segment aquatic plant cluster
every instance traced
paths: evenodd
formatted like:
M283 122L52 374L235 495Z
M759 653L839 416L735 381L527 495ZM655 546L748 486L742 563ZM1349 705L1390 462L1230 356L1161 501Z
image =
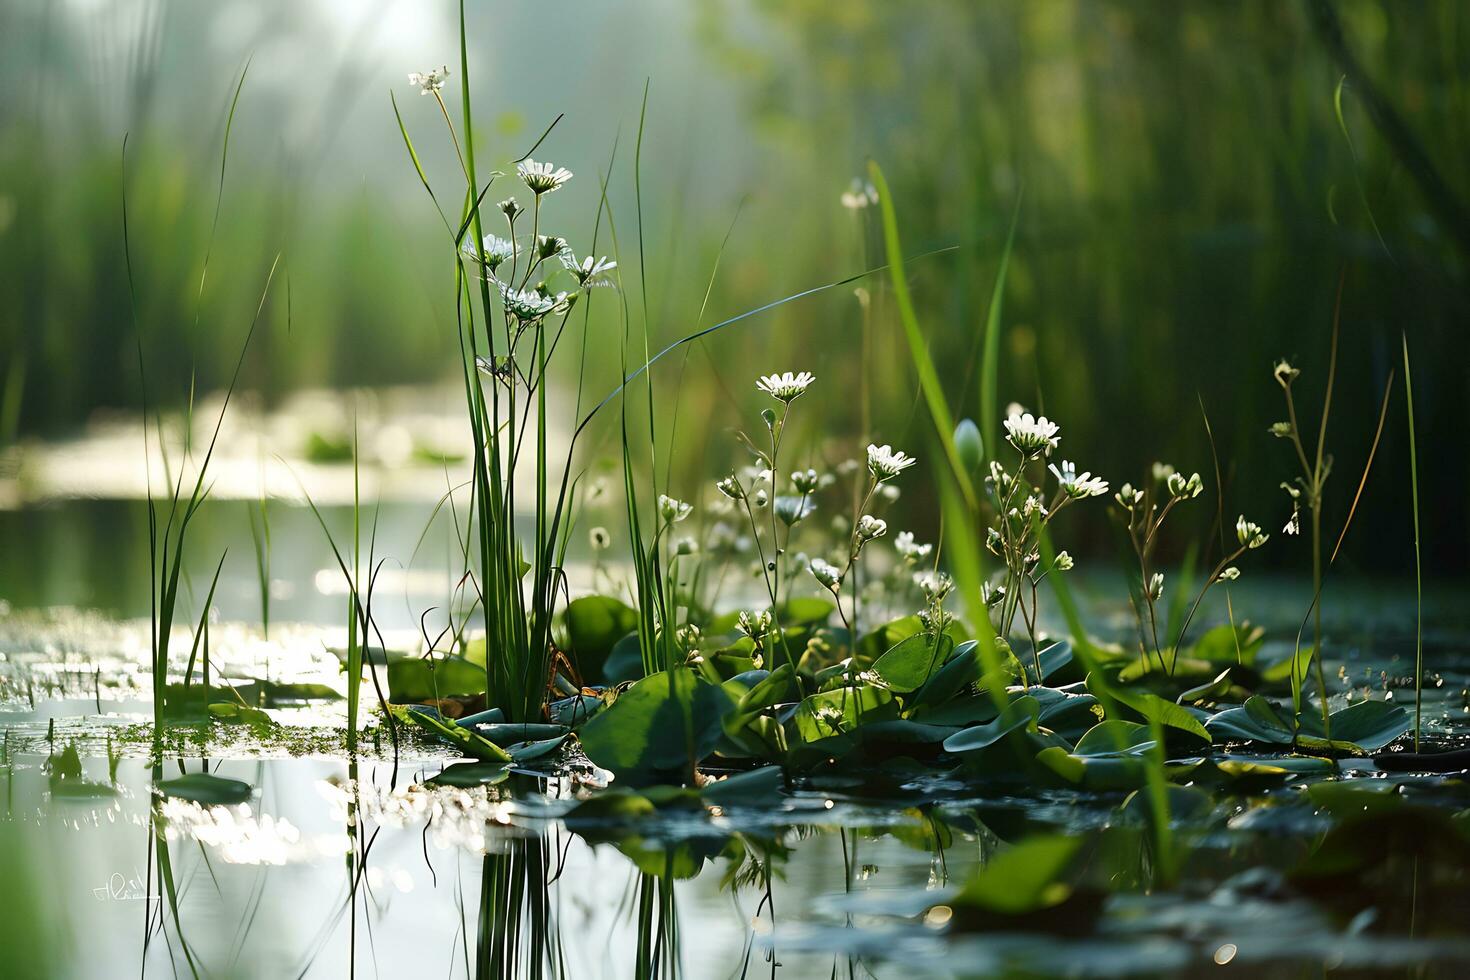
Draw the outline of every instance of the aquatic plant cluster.
M423 739L465 758L422 785L373 797L353 782L331 785L331 800L349 826L349 850L365 863L356 821L368 815L379 825L438 819L437 833L484 854L487 902L524 908L537 931L545 927L544 877L550 860L544 840L519 840L504 853L485 848L479 830L522 816L511 798L480 792L521 778L581 774L567 826L624 828L663 810L719 817L734 808L772 806L826 780L880 778L901 788L930 777L965 786L1121 797L1117 810L1146 828L1152 886L1172 887L1189 857L1174 820L1224 794L1308 784L1334 807L1354 808L1354 791L1321 790L1356 763L1434 773L1454 762L1420 750L1422 719L1399 704L1330 688L1319 602L1337 547L1327 554L1322 503L1333 461L1324 446L1337 353L1335 334L1317 444L1304 442L1294 387L1302 371L1282 360L1269 371L1284 392L1287 417L1268 431L1291 446L1302 473L1284 484L1291 512L1279 534L1226 506L1224 480L1159 462L1134 482L1116 482L1102 461L1079 463L1060 422L1015 403L999 413L997 352L1008 240L981 344L979 419L953 417L910 298L894 202L876 164L839 202L882 230L886 263L860 277L892 290L926 411L925 445L898 448L866 430L838 453L829 439L803 442L802 408L823 395L825 378L785 365L748 383L763 400L757 424L735 435L727 466L695 493L662 483L645 281L641 337L634 330L618 240L602 255L597 233L613 224L604 174L594 234L584 249L557 235L552 196L577 178L568 168L535 158L540 141L504 171L480 176L464 51L459 64L407 75L444 127L464 186L437 194L400 114L403 146L443 227L470 441L467 483L444 497L455 516L457 584L445 627L415 651L389 649L372 612L380 560L356 505L350 548L341 548L314 507L346 584L346 744L355 775L361 736ZM159 855L182 829L273 860L299 841L232 810L251 798L250 785L202 773L162 779L162 735L178 721L271 728L273 704L333 697L336 691L266 685L249 692L212 680L208 613L219 565L181 675L170 652L189 525L207 495L211 442L190 486L180 469L168 494L150 502L154 778L160 799ZM1070 882L1089 838L1083 833L1020 839L961 889L924 909L925 920L962 928L1034 929L1048 911L1088 919ZM1264 631L1238 615L1229 591L1261 548L1301 534L1309 526L1314 595L1288 653L1270 657ZM1084 622L1067 581L1079 560L1057 540L1072 510L1115 523L1130 552L1123 581L1132 627L1109 637ZM617 407L626 523L614 530L595 522L578 440L592 419ZM584 406L588 307L602 296L623 305L620 385ZM1202 563L1165 574L1157 555L1171 514L1214 503L1211 533L1188 548ZM553 446L548 403L573 374L575 431L566 446ZM568 554L580 523L596 560L593 589L575 594ZM94 793L72 752L52 759L57 792ZM266 623L269 529L264 507L251 513ZM901 517L927 506L943 518L938 538L926 542ZM513 968L523 940L510 930L481 940ZM914 500L905 483L927 466L938 500ZM666 915L673 897L652 879L640 901ZM1226 590L1226 621L1203 624L1208 594ZM1370 451L1337 546L1348 532L1374 458ZM1464 836L1435 809L1425 825ZM378 719L365 724L363 682ZM700 329L663 352L713 332Z

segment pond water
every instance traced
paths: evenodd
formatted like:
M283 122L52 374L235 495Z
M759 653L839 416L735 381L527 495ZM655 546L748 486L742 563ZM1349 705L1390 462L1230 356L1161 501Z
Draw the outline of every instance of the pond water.
M1171 883L1158 881L1146 814L1127 794L1061 791L894 763L796 781L771 801L710 807L673 805L630 818L593 820L569 811L610 779L573 751L518 766L493 784L465 788L430 784L457 756L420 736L373 727L355 764L346 761L341 700L276 701L269 732L219 723L175 728L152 762L145 558L136 502L71 501L0 513L5 543L0 610L0 852L3 976L384 976L744 977L1187 976L1229 970L1245 975L1464 975L1470 968L1470 858L1463 840L1470 790L1463 778L1383 771L1371 758L1344 760L1337 776L1211 785L1207 805L1175 807L1171 826L1183 860ZM259 594L241 502L214 504L199 539L241 555L218 591L212 667L220 679L324 684L341 691L342 599L310 513L283 505L273 511L273 621L268 640L259 627ZM1413 705L1413 592L1379 583L1337 582L1327 604L1337 703L1369 693ZM1043 920L998 928L950 899L1010 844L1044 833L1085 839L1075 891ZM1455 589L1427 597L1425 730L1439 747L1470 748L1470 626ZM402 567L382 606L388 645L417 641L413 612L447 593L448 555L429 558ZM1296 579L1261 580L1233 592L1277 644L1291 645L1309 591ZM248 782L248 801L214 806L155 796L154 782L204 771ZM422 532L422 507L384 510L379 551L412 554ZM1116 582L1083 579L1091 622L1121 624ZM1336 873L1304 874L1314 857L1337 847L1349 853Z

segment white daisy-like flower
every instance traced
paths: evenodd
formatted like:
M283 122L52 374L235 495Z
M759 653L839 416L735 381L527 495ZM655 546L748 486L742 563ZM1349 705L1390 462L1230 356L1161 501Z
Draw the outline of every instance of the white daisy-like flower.
M605 275L617 266L617 262L604 257L598 258L589 255L579 260L569 251L562 254L561 259L564 265L573 275L581 286L588 287L611 285L611 280Z
M864 542L880 537L886 534L888 527L886 521L871 515L864 514L858 520L856 530L858 539Z
M870 443L867 448L867 466L871 475L880 483L895 478L903 471L916 463L917 459L895 450L889 445L878 446Z
M676 523L685 519L692 513L692 505L665 494L660 494L657 501L659 514L668 524Z
M953 579L947 574L939 571L927 570L918 572L913 575L913 582L924 594L927 601L933 603L942 601L952 590L954 585Z
M808 570L821 585L831 591L837 591L841 584L842 574L838 568L822 558L813 558L808 565Z
M500 282L499 288L506 311L519 320L525 322L535 321L552 312L565 301L566 297L564 293L548 296L535 290L517 290Z
M538 163L533 160L527 159L517 164L517 174L530 190L538 196L556 190L570 180L573 175L568 169L557 167L550 163Z
M816 502L806 495L779 495L774 500L773 509L777 517L788 528L793 526L814 512L817 508Z
M898 554L910 563L922 562L930 556L933 548L932 544L922 543L917 542L914 535L911 531L903 531L898 534L894 541L894 547Z
M1247 521L1242 514L1238 519L1236 527L1238 543L1242 546L1251 549L1256 549L1265 544L1269 537L1256 523Z
M781 374L774 374L761 377L756 386L759 390L770 395L778 400L788 404L803 393L816 379L811 373L804 371L797 373L788 371Z
M465 241L461 249L472 258L483 262L489 272L494 273L500 265L514 257L516 250L515 244L511 240L491 234L485 236L482 244L478 249L472 241Z
M441 90L447 78L450 74L450 70L446 64L436 69L421 73L417 72L409 73L408 78L409 83L420 87L420 94L425 96L433 94Z
M1092 477L1091 472L1084 472L1079 476L1073 463L1064 459L1059 470L1056 464L1050 464L1049 468L1057 480L1060 488L1064 494L1073 499L1081 499L1105 494L1108 489L1108 482Z
M1036 455L1042 453L1048 453L1059 445L1058 425L1050 421L1044 416L1037 418L1028 413L1008 417L1003 424L1007 434L1007 440L1019 451L1027 455Z
M844 207L850 210L860 210L877 204L879 200L877 190L873 184L855 176L851 182L849 189L841 194L841 202Z

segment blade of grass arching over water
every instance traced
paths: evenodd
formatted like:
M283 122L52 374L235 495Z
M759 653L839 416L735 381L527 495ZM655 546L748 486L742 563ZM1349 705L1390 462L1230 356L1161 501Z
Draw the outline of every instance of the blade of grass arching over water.
M979 415L983 434L982 450L987 450L999 432L1000 424L998 417L998 368L1003 300L1009 263L1012 252L1020 212L1022 197L1018 194L1004 248L1002 252L986 320L979 392ZM982 459L991 459L988 451L982 451Z
M868 167L870 178L878 191L882 214L887 263L898 309L908 343L909 350L932 421L959 488L970 510L978 508L979 502L971 475L961 461L953 441L954 421L943 393L928 347L928 343L918 322L904 273L904 261L892 196L881 169L875 161L870 161Z
M196 297L195 326L197 331L202 310L202 298L222 207L229 147L233 124L238 104L250 66L250 60L247 60L238 80L227 115L220 161L219 174L215 205Z
M1419 491L1413 393L1407 337L1405 332L1402 336L1409 441L1411 488L1411 504L1413 511L1414 546L1416 583L1416 636L1414 750L1418 753L1421 730L1422 712L1423 650L1422 579Z

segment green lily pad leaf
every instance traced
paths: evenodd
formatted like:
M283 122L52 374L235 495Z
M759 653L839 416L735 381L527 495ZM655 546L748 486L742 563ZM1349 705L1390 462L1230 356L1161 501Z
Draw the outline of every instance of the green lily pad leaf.
M1195 786L1167 785L1165 789L1167 804L1167 813L1171 821L1180 820L1200 820L1214 809L1214 801L1210 794ZM1155 820L1152 799L1147 789L1139 789L1130 793L1120 808L1120 813L1131 819L1150 824Z
M467 788L496 785L508 779L511 770L505 764L485 762L464 762L451 765L435 776L426 781L428 785Z
M1197 717L1184 707L1149 693L1118 687L1111 692L1114 698L1149 721L1193 735L1207 742L1211 742L1211 735Z
M603 700L595 695L575 695L548 704L548 714L554 723L575 727L585 722L605 705Z
M1089 729L1077 743L1074 751L1075 755L1096 757L1140 754L1155 745L1149 726L1118 719L1110 719L1101 722Z
M897 715L897 704L889 691L870 685L861 685L854 687L846 686L812 695L803 700L798 707L795 717L796 732L804 743L813 743L825 738L851 733L862 724L874 721L894 719Z
M232 805L247 802L254 791L248 782L207 773L197 772L157 783L155 787L157 791L166 796L185 800L203 805Z
M1227 667L1210 681L1184 691L1177 699L1178 705L1217 701L1226 695L1232 687L1231 670Z
M919 633L901 640L876 660L872 668L889 689L901 693L908 693L918 689L933 676L937 669L945 663L953 647L953 641L947 636L941 635L936 642L934 637L927 633Z
M1349 742L1366 752L1378 751L1412 728L1412 717L1403 707L1378 700L1364 700L1331 713L1329 717L1331 738L1336 742ZM1314 728L1320 729L1320 718L1316 718ZM1308 724L1304 716L1303 728ZM1314 734L1322 734L1319 729Z
M471 729L458 726L443 719L435 711L419 709L413 706L390 704L389 709L393 716L400 721L422 728L458 748L468 756L492 762L511 762L511 756L493 742L477 734Z
M636 629L638 622L637 612L616 598L592 594L572 600L563 615L567 630L568 648L583 678L589 682L604 677L604 665L617 642Z
M1006 706L993 721L962 730L947 738L943 744L945 751L955 754L978 751L994 744L1013 731L1024 728L1034 728L1040 713L1040 705L1034 697L1022 696Z
M1033 687L1028 693L1037 699L1041 706L1038 724L1073 740L1078 738L1102 719L1102 710L1096 698L1091 693L1079 693L1055 688Z
M1279 661L1264 668L1261 673L1263 681L1273 684L1278 684L1289 681L1302 682L1307 676L1307 670L1314 653L1314 646L1303 646Z
M734 734L747 726L765 710L776 705L796 698L799 694L795 668L789 663L783 663L749 688L738 700L735 710L725 717L724 726L727 733Z
M269 727L275 724L266 712L257 708L252 708L233 702L211 703L208 708L211 717L222 722L265 726Z
M995 690L1009 685L1021 676L1021 663L1007 651L997 651L996 658L1000 666L992 673L984 674L984 660L977 641L969 640L957 645L944 666L906 701L916 709L938 706L956 695L972 683L983 690Z
M1043 682L1071 663L1073 659L1073 650L1070 642L1063 640L1051 644L1039 652L1038 656L1041 666L1041 674Z
M1147 782L1149 761L1134 755L1084 756L1071 753L1060 747L1049 747L1036 754L1036 762L1051 771L1073 786L1093 792L1106 792L1136 789Z
M1188 657L1217 664L1234 664L1253 665L1265 638L1264 628L1244 623L1233 625L1226 623L1208 630L1188 650Z
M864 723L859 730L864 742L883 744L938 744L960 731L961 727L921 723L906 719L893 719Z
M948 904L994 913L1016 916L1059 905L1071 895L1071 887L1061 879L1083 843L1083 837L1046 836L1030 838L999 852L967 882Z
M567 739L567 733L553 737L539 740L532 740L509 744L504 746L516 763L522 764L549 756L557 751Z
M1241 707L1227 709L1216 714L1207 723L1207 728L1218 738L1229 741L1249 741L1279 745L1290 745L1292 741L1292 728L1283 720L1269 701L1259 696L1252 696Z
M648 797L629 789L615 787L581 801L564 815L563 820L569 827L576 828L590 824L632 822L653 814L657 808Z
M389 663L387 667L389 700L396 704L407 704L460 696L471 696L484 693L486 686L486 675L484 667L458 657L416 658Z
M753 805L774 803L780 799L785 785L785 776L780 766L767 766L737 774L705 784L699 793L706 804L716 806Z
M859 662L865 664L870 663L904 639L923 632L923 626L917 617L912 615L895 619L860 637L855 646L854 655Z
M691 669L681 667L653 674L636 683L580 728L578 735L585 753L596 765L616 773L650 773L687 769L712 750L722 734L722 719L734 706L735 695L744 691L738 684L734 691L700 680Z
M603 665L602 671L605 682L610 685L643 678L642 656L639 638L636 632L630 632L614 644Z

